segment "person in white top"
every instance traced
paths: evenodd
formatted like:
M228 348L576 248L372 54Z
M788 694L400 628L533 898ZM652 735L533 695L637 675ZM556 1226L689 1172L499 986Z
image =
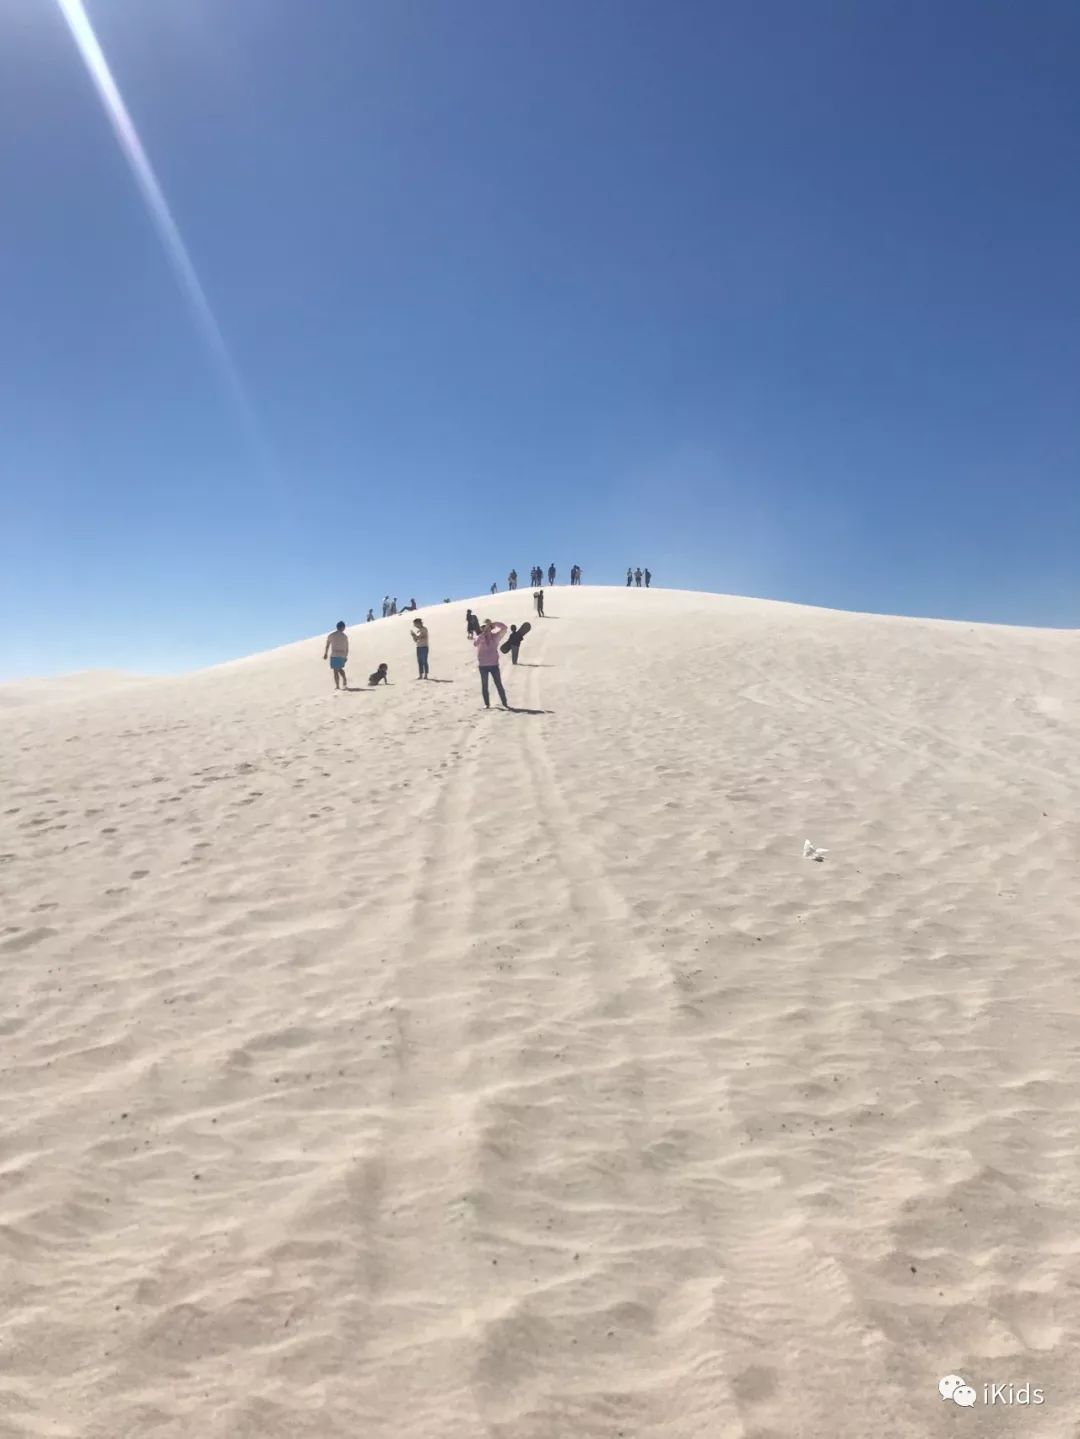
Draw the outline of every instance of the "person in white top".
M429 651L429 633L421 618L413 621L412 637L416 646L416 652L418 667L418 679L429 679L428 663Z
M349 649L349 642L346 632L345 622L341 621L327 637L324 649L324 662L328 657L334 680L335 690L347 689L346 665Z

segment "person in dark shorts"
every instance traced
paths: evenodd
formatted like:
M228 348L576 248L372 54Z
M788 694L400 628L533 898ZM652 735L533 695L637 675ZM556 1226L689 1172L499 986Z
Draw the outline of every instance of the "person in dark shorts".
M467 636L471 638L480 633L480 623L477 617L471 609L467 609L466 616L467 632Z
M340 621L327 637L323 655L324 662L328 657L334 680L335 691L347 688L346 665L349 649L349 642L344 621Z
M517 665L521 641L521 637L515 624L511 624L507 640L511 647L510 652L513 665Z
M636 570L634 575L636 587L641 587L642 579L642 571L639 566Z
M556 580L556 568L553 562L549 565L548 572L548 581L549 585L554 585Z
M483 700L485 707L490 708L489 687L489 679L493 680L503 708L509 708L499 666L499 642L508 629L505 624L486 619L473 643L477 653Z
M533 599L538 617L544 618L544 597L543 590L541 589L534 592Z

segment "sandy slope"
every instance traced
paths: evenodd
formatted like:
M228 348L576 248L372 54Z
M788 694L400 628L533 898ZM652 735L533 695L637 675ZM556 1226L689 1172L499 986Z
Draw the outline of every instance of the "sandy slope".
M386 658L394 688L334 696L318 639L189 678L0 717L3 1008L0 1012L0 1433L68 1439L478 1439L747 1439L1076 1434L1080 1407L1080 1006L1076 986L1080 785L1076 635L852 616L697 594L559 588L509 684L522 713L482 712L459 604L431 609L432 673L450 683L416 683L405 617L354 629L353 680ZM1044 1406L963 1412L935 1390L944 1373L1043 1386ZM531 601L525 591L476 608L522 619ZM831 849L823 865L801 858L805 837Z
M37 678L0 683L0 711L10 708L33 706L65 700L95 698L146 683L145 679L118 671L90 670L44 679Z

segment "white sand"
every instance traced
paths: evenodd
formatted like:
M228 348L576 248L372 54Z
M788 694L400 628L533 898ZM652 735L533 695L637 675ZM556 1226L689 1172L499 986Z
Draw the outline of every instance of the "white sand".
M0 1018L0 1433L67 1439L758 1439L981 1435L1074 1436L1080 1410L1080 1000L1076 991L1080 782L1077 635L857 616L705 595L558 587L508 684L523 713L482 712L461 603L429 609L434 685L416 682L408 616L353 628L352 681L387 659L392 688L335 696L319 638L185 679L0 714L3 1009ZM935 1390L945 1373L1041 1386L1043 1406L963 1413ZM526 618L530 592L472 602L480 614ZM805 838L831 851L821 865L801 857Z
M117 671L91 670L48 678L36 678L0 683L0 709L55 703L63 700L95 698L105 694L147 683L144 678Z

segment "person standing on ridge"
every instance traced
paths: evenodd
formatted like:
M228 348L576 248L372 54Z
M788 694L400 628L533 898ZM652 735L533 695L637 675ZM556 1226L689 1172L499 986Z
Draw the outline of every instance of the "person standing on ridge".
M512 591L516 590L518 578L516 569L512 569L509 574L508 579L508 589Z
M652 575L650 570L647 567L644 572L644 580L646 589L650 587Z
M548 581L549 585L554 585L556 581L556 568L553 562L549 565L548 572Z
M642 571L640 567L638 567L635 572L635 583L637 587L641 587L642 579Z
M482 695L485 707L490 709L489 686L489 679L493 680L503 708L509 708L499 666L499 641L507 630L507 626L503 623L485 619L479 634L473 641L476 651L481 681Z
M391 602L388 613L390 617L398 614L398 609L396 597L394 597Z
M327 637L323 655L324 662L328 657L334 680L335 691L347 688L346 666L349 650L349 642L344 621L340 621Z
M373 622L375 618L372 607L371 609L370 607L366 617L366 622Z
M429 678L428 664L429 650L429 633L422 620L418 618L413 621L412 637L416 647L416 654L418 666L418 678L424 680Z
M626 587L631 587L633 582L633 573L632 568L628 567L626 579Z
M382 617L384 618L389 615L390 597L386 594L382 603Z

